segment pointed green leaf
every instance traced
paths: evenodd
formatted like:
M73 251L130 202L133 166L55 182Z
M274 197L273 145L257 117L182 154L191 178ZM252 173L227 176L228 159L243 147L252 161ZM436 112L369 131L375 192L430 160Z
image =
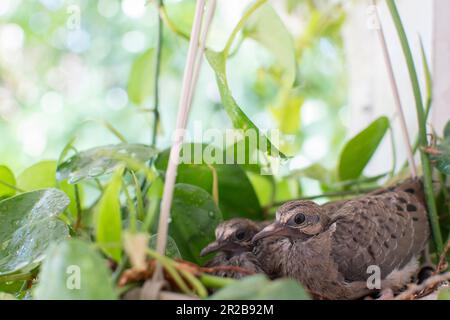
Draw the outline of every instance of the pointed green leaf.
M360 176L381 142L389 127L389 120L383 116L374 121L365 129L359 133L346 144L340 156L340 160L338 168L338 176L341 181L346 180L356 179Z
M142 105L148 97L153 94L154 71L154 49L150 48L142 54L136 58L132 66L128 82L128 94L130 101L137 105Z
M207 60L215 72L217 83L224 108L233 124L234 128L245 130L243 131L252 130L257 134L257 140L256 144L258 149L262 150L272 156L280 156L283 158L287 157L278 150L247 116L238 105L232 95L227 83L226 74L226 58L223 52L215 52L207 49L206 54Z
M96 240L101 249L109 256L116 261L120 261L122 253L121 244L122 237L121 233L122 227L120 202L119 197L122 184L123 167L116 170L104 192L96 208Z

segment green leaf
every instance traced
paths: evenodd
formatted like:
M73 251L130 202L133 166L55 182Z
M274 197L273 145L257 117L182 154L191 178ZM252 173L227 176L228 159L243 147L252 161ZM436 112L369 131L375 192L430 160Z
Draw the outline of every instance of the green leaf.
M165 255L173 259L181 259L182 257L177 245L175 241L172 237L168 236L167 240L166 247ZM157 246L157 238L158 236L159 235L155 234L150 237L149 242L149 247L155 250L156 250Z
M278 15L271 5L266 3L253 13L248 22L244 31L244 35L255 40L271 52L277 61L277 65L283 69L283 79L286 87L291 87L295 80L297 67L294 44L289 31L287 29Z
M257 139L256 144L258 149L263 151L272 156L286 158L286 156L277 149L270 141L256 126L247 116L237 104L232 95L227 83L226 72L226 58L224 52L215 52L207 49L206 54L207 60L215 72L217 83L224 108L236 129L241 129L244 131L251 130L256 133Z
M90 149L78 153L59 165L57 169L57 177L59 181L68 179L69 183L74 184L86 179L90 179L111 173L116 170L119 166L125 164L130 167L138 169L146 168L145 163L157 154L157 151L152 147L140 144L123 144L103 146Z
M374 121L366 128L349 141L345 146L341 154L338 169L338 176L341 181L346 180L356 179L361 176L364 169L372 157L386 133L389 127L389 122L388 118L383 116Z
M450 175L450 138L446 138L441 144L437 146L437 149L438 153L434 154L430 154L430 160L432 160L437 169L441 172L446 175Z
M439 291L438 296L438 300L450 300L450 290L448 289L443 289Z
M211 296L211 300L308 300L310 299L308 295L298 282L292 279L279 279L271 282L265 275L254 275L254 276L250 276L225 287Z
M200 188L192 185L184 184L176 184L174 194L169 231L170 236L174 239L177 244L183 258L202 265L207 259L199 257L200 252L204 247L215 239L215 228L222 221L222 216L213 199L207 192Z
M12 196L15 194L16 190L8 186L16 186L16 181L15 177L13 173L7 166L1 165L0 166L0 199Z
M0 277L20 271L24 273L28 272L35 268L45 256L45 252L50 245L54 242L58 242L68 237L68 230L66 225L56 217L68 206L69 200L64 193L56 189L46 189L22 194L7 199L0 202L0 249Z
M17 186L21 189L26 191L30 191L47 188L52 188L56 187L56 161L51 160L47 161L42 161L37 163L26 169L18 176L17 181Z
M105 190L96 208L96 240L99 246L104 252L106 254L116 261L121 261L122 249L121 244L122 237L121 230L122 232L121 210L119 197L122 184L123 167L117 169Z
M77 207L74 187L66 182L68 181L61 181L59 184L56 179L57 162L52 160L39 162L26 169L19 175L17 184L19 188L26 191L30 191L48 188L58 188L65 192L70 199L70 203L68 209L73 217L75 217L77 212ZM83 190L80 185L80 198L83 198Z
M143 104L147 98L153 94L154 72L155 72L154 65L154 49L150 48L142 54L136 58L132 65L131 70L129 77L128 84L128 94L130 101L139 106Z
M191 163L198 159L198 164L180 163L177 172L177 183L184 183L197 186L205 190L212 195L213 183L213 169L217 174L218 182L219 206L222 212L224 219L229 219L235 217L245 217L259 220L263 219L262 210L258 198L252 185L244 170L239 165L233 164L212 164L209 167L205 162L204 155L209 154L219 155L219 159L225 159L225 153L220 149L206 145L196 144L184 144L182 150L181 157L184 158L184 152L190 152L191 156ZM164 172L167 168L168 161L170 150L169 149L160 153L155 163L155 167L159 170Z
M444 129L444 138L450 138L450 121L448 121Z
M63 242L51 248L47 257L42 266L39 276L39 282L34 292L34 298L41 300L108 300L117 299L117 294L114 289L110 270L108 269L106 261L88 244L78 239L71 239Z

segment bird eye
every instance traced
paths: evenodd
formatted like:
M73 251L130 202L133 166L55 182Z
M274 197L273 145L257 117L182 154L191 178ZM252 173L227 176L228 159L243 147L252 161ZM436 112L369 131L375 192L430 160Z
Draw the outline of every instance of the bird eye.
M306 218L304 214L302 213L297 214L294 218L294 222L298 225L302 224L305 220Z
M242 240L244 239L246 234L244 230L241 230L237 232L236 235L236 239L238 240Z

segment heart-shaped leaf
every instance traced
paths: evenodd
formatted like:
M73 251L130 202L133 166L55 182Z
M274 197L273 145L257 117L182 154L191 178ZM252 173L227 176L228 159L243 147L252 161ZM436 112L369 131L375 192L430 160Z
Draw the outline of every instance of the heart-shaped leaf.
M73 217L75 217L78 211L77 207L75 191L75 187L66 181L61 181L58 183L56 179L57 161L51 160L39 162L25 169L18 177L17 182L19 188L26 191L32 191L47 188L58 188L65 192L70 199L70 203L68 209ZM82 186L79 186L79 198L82 199L84 194Z
M81 181L87 179L95 178L112 172L123 164L131 165L136 164L143 164L148 161L153 157L157 155L157 151L152 147L140 144L127 144L123 143L121 144L98 147L78 153L59 165L57 171L57 176L58 180L69 179L69 183L73 184Z
M0 165L0 199L12 196L15 194L16 190L12 187L16 186L16 180L14 175L12 171L7 167L3 165Z
M190 157L194 163L180 163L177 172L177 182L189 184L197 186L205 190L213 196L213 175L217 174L219 206L225 220L235 217L246 217L252 219L263 219L262 210L258 198L252 185L244 170L238 164L207 164L205 160L207 148L218 155L225 160L225 154L222 150L205 145L197 144L183 144L181 157L184 158L184 153L188 151L191 155ZM167 167L170 150L165 150L158 155L155 165L158 170L165 171Z
M107 267L107 263L89 244L77 239L71 239L60 243L51 248L42 266L39 276L39 282L34 292L34 298L44 300L52 300L56 299L61 300L109 300L117 298L117 294L114 289L110 270Z
M265 275L254 275L254 276L250 276L227 286L218 291L214 295L210 296L212 300L308 300L310 299L308 295L298 282L292 279L279 279L271 282Z
M200 188L192 185L184 184L176 184L174 194L169 231L170 236L174 239L177 244L183 258L190 261L200 264L204 263L205 259L200 257L200 251L215 238L215 228L222 221L222 216L213 199L207 192Z
M44 258L45 252L52 243L60 241L68 237L68 230L66 225L56 217L69 205L69 199L63 192L56 189L46 189L37 191L26 193L4 200L0 202L0 246L2 249L0 252L0 276L6 275L17 272L28 272L37 266L40 261Z
M359 178L363 171L375 152L389 128L389 122L388 118L383 116L374 121L365 129L359 133L347 143L341 153L338 169L338 176L341 181L355 179Z

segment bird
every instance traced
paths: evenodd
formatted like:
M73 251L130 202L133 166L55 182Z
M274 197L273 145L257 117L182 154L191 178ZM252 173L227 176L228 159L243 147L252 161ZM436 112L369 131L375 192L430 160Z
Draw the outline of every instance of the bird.
M408 283L418 270L418 258L426 246L430 233L422 182L418 179L409 179L396 186L375 191L366 195L345 201L333 206L327 205L321 206L311 201L296 200L285 203L277 210L275 222L267 226L253 237L254 242L271 237L283 237L289 241L278 242L277 252L281 252L282 275L298 280L314 297L324 299L357 299L377 291L389 290L398 291ZM380 282L377 286L368 285L373 271L378 273Z
M252 243L253 236L266 226L272 222L270 221L257 222L244 218L234 218L220 223L216 228L215 232L216 240L208 245L200 252L200 257L215 252L219 253L204 265L205 267L232 266L243 268L251 273L265 273L259 261L253 251L255 244ZM219 276L239 279L246 275L246 274L233 270L219 270L213 273ZM258 254L263 255L263 250Z

